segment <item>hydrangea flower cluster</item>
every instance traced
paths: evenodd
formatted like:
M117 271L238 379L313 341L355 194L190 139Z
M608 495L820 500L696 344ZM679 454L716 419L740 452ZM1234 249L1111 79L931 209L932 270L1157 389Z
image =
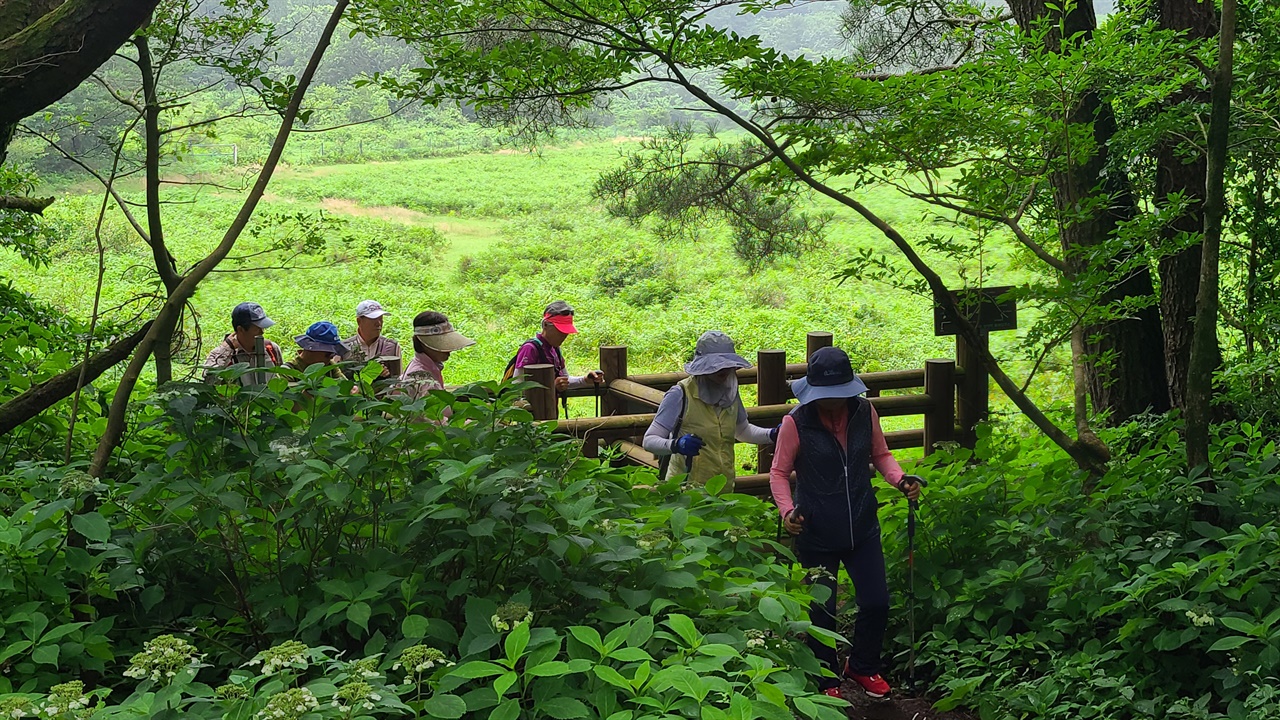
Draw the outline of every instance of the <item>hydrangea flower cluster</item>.
M608 518L604 518L594 524L594 529L605 534L610 534L616 531L619 526L617 522Z
M1191 609L1187 610L1185 614L1196 627L1204 627L1214 625L1215 619L1211 613L1211 609L1201 605L1197 605Z
M749 537L750 534L748 529L743 527L735 526L728 528L725 532L725 537L731 542L736 543Z
M439 667L450 667L456 664L447 659L443 652L435 648L424 645L415 645L404 650L399 659L393 666L393 670L404 668L407 673L413 675L420 674ZM407 677L404 684L408 685L412 683Z
M272 696L268 701L266 705L255 717L259 720L297 720L308 713L319 708L319 702L313 693L307 688L294 688Z
M383 674L378 670L378 657L368 657L353 662L346 668L352 677L365 680L379 677Z
M231 684L225 684L215 689L215 694L219 699L229 701L235 701L247 699L249 695L248 689L241 685Z
M346 714L358 707L365 710L371 710L375 707L375 703L381 700L381 696L376 693L371 685L362 681L352 681L344 684L335 694L331 706Z
M82 470L71 470L64 475L60 483L59 492L62 497L76 497L97 490L100 486L98 480Z
M1165 548L1172 548L1180 538L1179 534L1172 531L1163 530L1155 533L1151 536L1146 538L1146 542L1156 549Z
M89 708L90 698L86 696L83 681L72 681L52 686L49 695L39 709L41 713L52 719L67 714L77 718L86 718L94 712Z
M263 665L262 674L271 675L287 667L299 670L305 670L309 665L307 654L309 650L308 646L298 641L288 641L260 653L247 663L247 665Z
M523 604L514 602L508 602L498 608L497 613L491 617L491 622L494 628L500 632L508 631L522 624L526 624L532 621L533 615L529 607Z
M270 441L269 446L270 450L274 452L282 463L289 464L304 459L308 456L308 448L301 443L297 437L289 437L287 438L278 438Z
M8 697L0 698L0 716L3 720L18 719L34 716L37 711L30 698L23 696L10 696Z
M748 649L759 649L766 647L766 632L756 629L749 629L744 632L747 639L746 645Z
M639 538L636 543L637 547L643 550L651 550L658 546L664 542L669 540L669 536L664 531L655 531L646 533Z
M141 680L148 679L154 682L162 682L172 678L187 668L198 665L199 656L195 647L185 640L171 635L163 635L145 643L143 651L133 656L130 661L130 667L122 673L127 677Z

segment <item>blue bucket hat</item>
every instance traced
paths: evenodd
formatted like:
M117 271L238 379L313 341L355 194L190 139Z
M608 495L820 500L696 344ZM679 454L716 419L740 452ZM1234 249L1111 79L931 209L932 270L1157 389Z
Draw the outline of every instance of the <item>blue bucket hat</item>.
M685 372L691 375L709 375L727 368L746 368L751 366L749 362L736 353L734 343L728 335L720 331L706 331L697 342L693 359L684 366Z
M341 342L337 328L331 321L320 321L311 325L305 333L294 338L300 349L311 351L331 352L342 358L346 357L349 349Z
M806 377L791 381L790 386L799 403L803 405L817 400L850 398L865 393L868 389L853 371L848 355L841 349L834 347L826 347L818 350L809 359Z

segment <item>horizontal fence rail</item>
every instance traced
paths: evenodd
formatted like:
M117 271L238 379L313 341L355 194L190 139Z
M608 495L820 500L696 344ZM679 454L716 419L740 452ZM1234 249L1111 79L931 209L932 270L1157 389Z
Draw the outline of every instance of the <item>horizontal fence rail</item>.
M551 365L532 365L522 369L527 379L539 384L524 393L535 418L553 425L557 433L583 440L584 455L598 457L602 445L615 447L621 462L657 468L658 460L640 444L666 391L689 375L682 372L628 374L626 346L604 346L600 348L600 366L605 378L604 383L565 390L563 397L599 397L600 416L556 420L558 396L554 390L555 370ZM972 427L987 415L987 380L985 371L972 361L976 354L958 345L958 356L968 359L971 368L958 367L955 359L926 360L925 367L863 374L859 376L868 387L868 396L880 417L923 416L923 427L884 433L890 450L921 448L929 455L939 443L957 441L972 446ZM739 385L757 385L759 404L746 409L748 418L753 424L772 427L796 407L788 381L805 376L808 363L787 363L784 350L760 350L754 367L737 370ZM772 447L759 447L756 474L737 476L736 491L767 496L769 492L767 471L772 461ZM831 333L816 332L807 334L807 355L831 344ZM920 391L884 396L884 391Z

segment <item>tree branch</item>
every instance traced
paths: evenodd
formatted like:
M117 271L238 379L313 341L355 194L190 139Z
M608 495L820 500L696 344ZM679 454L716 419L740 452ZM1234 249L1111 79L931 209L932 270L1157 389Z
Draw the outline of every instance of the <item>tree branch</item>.
M36 214L42 214L45 209L55 202L55 197L37 198L22 196L0 196L0 210L12 210Z

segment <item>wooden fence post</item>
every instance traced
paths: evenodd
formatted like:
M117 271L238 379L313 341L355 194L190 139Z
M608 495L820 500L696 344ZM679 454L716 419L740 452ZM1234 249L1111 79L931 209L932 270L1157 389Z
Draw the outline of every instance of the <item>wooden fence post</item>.
M627 346L601 346L599 350L600 368L604 376L604 394L601 399L600 412L602 416L625 414L628 409L625 402L609 392L608 387L613 381L627 378L628 372Z
M932 454L937 443L954 440L956 409L955 361L948 359L926 360L924 378L924 392L932 399L932 405L925 415L923 442L925 455Z
M532 364L522 368L524 379L539 384L541 387L527 389L524 394L525 399L529 402L535 420L557 420L556 395L554 388L556 374L555 367L549 364Z
M266 367L266 362L265 339L262 335L258 335L254 339L253 367L256 368L252 375L252 383L257 385L266 384L266 376L262 369Z
M786 350L760 350L757 354L758 377L757 382L757 406L784 404L789 400L789 388L786 376ZM757 473L768 473L773 457L773 447L768 445L760 445L757 452Z
M833 344L833 334L829 332L822 332L808 332L806 339L806 353L805 358L806 362L818 349L825 347L831 347Z
M990 375L985 365L981 360L978 349L970 346L961 335L956 335L956 354L957 366L964 371L964 377L960 380L957 401L957 417L960 434L958 440L964 445L972 449L976 443L975 426L989 418ZM983 346L989 348L989 333L983 332L981 338Z

